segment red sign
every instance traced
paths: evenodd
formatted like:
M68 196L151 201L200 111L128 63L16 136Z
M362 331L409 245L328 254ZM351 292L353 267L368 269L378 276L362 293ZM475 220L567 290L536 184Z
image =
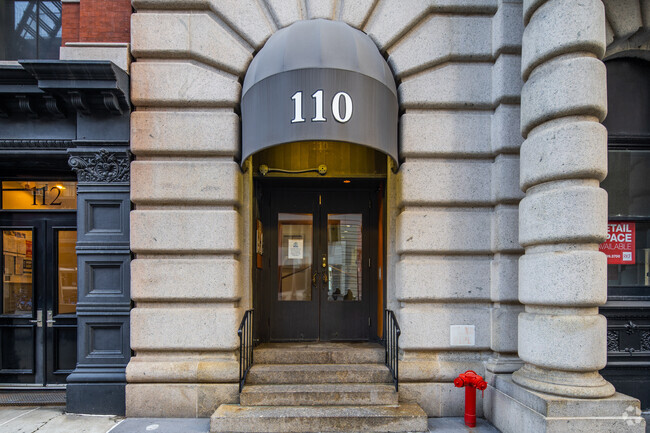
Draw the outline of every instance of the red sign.
M607 241L599 245L599 250L607 255L607 264L635 264L635 222L624 222L610 221L608 224Z

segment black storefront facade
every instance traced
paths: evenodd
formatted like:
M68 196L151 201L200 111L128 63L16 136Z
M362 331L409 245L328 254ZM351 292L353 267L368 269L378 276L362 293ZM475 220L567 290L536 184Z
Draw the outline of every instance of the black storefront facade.
M79 413L124 413L125 367L130 357L129 336L130 286L129 215L130 208L129 191L129 77L124 71L108 61L76 61L37 60L4 63L0 68L0 176L3 183L3 205L0 215L3 237L3 309L0 323L2 351L0 374L3 389L56 389L67 383L67 411Z

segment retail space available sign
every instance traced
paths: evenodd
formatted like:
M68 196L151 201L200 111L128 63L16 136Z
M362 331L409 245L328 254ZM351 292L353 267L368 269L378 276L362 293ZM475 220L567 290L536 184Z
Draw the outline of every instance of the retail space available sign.
M599 250L607 255L607 264L635 264L635 222L624 222L610 221L608 223L607 240L599 246Z

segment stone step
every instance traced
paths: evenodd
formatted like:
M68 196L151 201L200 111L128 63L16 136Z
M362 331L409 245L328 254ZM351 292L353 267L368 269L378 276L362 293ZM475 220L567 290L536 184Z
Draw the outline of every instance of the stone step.
M427 432L427 415L417 404L405 403L400 405L382 406L316 406L308 407L286 406L275 407L269 406L259 406L221 405L211 418L211 432L229 432L233 433L248 432L265 432L269 433L282 432L308 433L315 432Z
M382 364L260 364L254 364L248 374L246 381L246 385L275 384L317 384L358 383L372 383L379 384L392 382L392 377L387 367Z
M255 363L268 364L285 364L289 363L300 364L351 364L384 363L385 353L383 346L376 343L274 343L270 344L263 344L255 348L254 355Z
M398 405L398 394L395 390L394 386L385 384L356 384L344 383L344 384L262 385L253 385L245 386L240 396L240 405L245 406L310 406L377 405Z

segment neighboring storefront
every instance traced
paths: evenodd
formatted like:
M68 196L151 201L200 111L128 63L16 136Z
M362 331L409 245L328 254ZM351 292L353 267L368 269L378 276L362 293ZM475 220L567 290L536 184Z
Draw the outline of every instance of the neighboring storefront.
M103 2L55 1L4 1L0 7L0 177L1 184L0 229L2 233L2 312L0 316L0 388L18 390L47 390L66 389L67 410L80 413L124 413L125 367L129 360L130 262L128 220L130 208L129 191L129 123L130 113L128 63L129 6L100 12L110 20L110 28L95 22Z
M1 376L3 383L61 383L68 372L68 409L74 412L124 413L128 416L209 417L221 404L239 402L239 325L246 310L255 309L255 339L261 342L312 341L382 341L384 309L392 309L401 325L399 400L417 402L430 417L461 416L464 394L451 383L458 374L473 369L490 382L478 411L504 432L546 431L568 422L572 430L642 431L637 402L616 390L640 399L647 410L648 290L648 52L642 2L587 2L478 0L439 2L389 0L369 1L221 1L132 0L130 48L96 43L114 40L102 25L99 0L63 1L63 17L79 17L78 37L63 41L60 60L26 61L0 66L0 176L3 183L3 363L23 376ZM48 8L61 2L15 2L16 7ZM32 355L18 347L20 342L38 342ZM121 19L130 14L131 3L119 0ZM3 41L30 38L5 30ZM128 48L134 61L117 56Z
M601 185L608 193L608 239L600 248L607 256L608 303L600 309L608 320L608 365L602 374L616 386L617 391L640 398L643 410L650 410L650 377L647 372L650 365L650 300L648 291L650 287L650 90L650 57L633 53L606 61L608 76L608 116L604 123L608 130L608 177Z

